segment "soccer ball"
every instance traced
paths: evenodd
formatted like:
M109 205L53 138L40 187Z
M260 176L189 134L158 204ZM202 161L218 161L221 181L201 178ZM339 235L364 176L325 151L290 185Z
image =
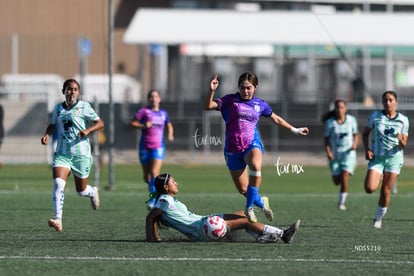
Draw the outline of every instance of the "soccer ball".
M216 240L223 238L226 235L227 231L227 225L225 221L221 217L217 216L209 216L205 221L203 225L203 228L206 235L208 237L211 239Z

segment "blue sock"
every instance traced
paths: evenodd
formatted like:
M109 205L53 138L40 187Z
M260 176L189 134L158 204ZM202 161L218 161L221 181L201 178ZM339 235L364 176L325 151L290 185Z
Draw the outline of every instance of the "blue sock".
M154 183L156 178L152 177L149 182L148 185L149 192L151 193L156 191ZM148 206L150 206L150 208L154 208L153 207L156 201L156 199L154 198L152 199L148 202Z
M261 195L257 192L255 202L254 200L255 205L259 207L259 208L263 208L264 206L264 201L263 203Z
M149 182L148 185L150 194L151 193L156 191L154 183L155 181L155 177L152 177Z
M258 193L258 189L259 188L248 185L248 186L246 194L246 208L253 207L253 206L255 203Z

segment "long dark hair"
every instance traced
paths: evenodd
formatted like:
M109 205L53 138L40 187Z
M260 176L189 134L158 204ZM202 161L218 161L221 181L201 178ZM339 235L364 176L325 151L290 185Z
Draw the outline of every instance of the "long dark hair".
M153 199L159 200L158 199L162 194L166 194L167 193L164 187L168 182L172 176L168 173L164 173L157 176L154 181L154 184L156 191L149 194L149 198L150 197L146 202L147 203Z
M341 99L338 99L334 101L334 109L329 111L325 113L321 116L321 121L322 123L326 123L327 120L331 118L336 118L337 116L335 110L339 103L344 103L346 106L346 104L345 100Z
M155 188L159 195L167 193L164 187L164 185L166 185L170 179L171 178L171 174L167 173L164 173L159 175L155 178L154 183Z

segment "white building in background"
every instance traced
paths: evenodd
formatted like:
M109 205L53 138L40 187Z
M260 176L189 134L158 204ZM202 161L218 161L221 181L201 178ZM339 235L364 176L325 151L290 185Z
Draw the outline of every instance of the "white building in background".
M43 101L47 100L47 108L50 113L55 104L63 100L63 96L61 90L65 79L59 75L49 74L4 74L1 78L1 85L4 97L10 100L21 101ZM139 103L142 97L139 84L135 79L127 75L115 74L113 78L112 99L114 103ZM82 99L90 102L105 103L109 103L109 80L108 75L86 75L83 80L83 87L81 87ZM77 75L73 77L80 83L80 76Z
M351 102L370 102L386 89L397 89L406 103L414 101L409 87L410 73L414 65L414 37L410 36L414 20L413 12L403 12L396 5L408 5L413 1L379 1L322 1L324 5L317 2L285 1L251 1L256 3L255 8L230 9L230 5L225 9L189 9L185 8L167 9L138 9L130 23L123 38L125 43L140 45L158 45L169 49L168 53L174 57L160 57L168 60L169 84L170 100L181 102L200 100L193 92L204 86L205 80L202 76L218 74L222 77L221 88L229 88L234 85L232 81L243 71L250 70L257 72L261 83L261 96L271 102L283 101L308 104L318 104L322 106L338 97L344 98ZM278 3L288 3L292 2L298 7L290 10L276 9ZM347 3L347 9L334 5ZM274 4L274 10L268 7ZM380 10L378 4L382 5Z
M47 101L47 108L48 112L52 112L54 105L63 99L61 91L64 80L61 76L53 74L4 74L1 78L1 84L3 92L5 98L12 101L32 101Z
M112 80L112 101L115 103L139 103L142 98L142 94L139 83L133 78L129 76L120 74L114 74ZM109 103L109 80L108 75L104 74L89 74L84 77L81 85L83 85L82 90L82 99L91 102L95 102L95 100L99 103ZM81 76L77 75L73 77L80 82L80 77Z

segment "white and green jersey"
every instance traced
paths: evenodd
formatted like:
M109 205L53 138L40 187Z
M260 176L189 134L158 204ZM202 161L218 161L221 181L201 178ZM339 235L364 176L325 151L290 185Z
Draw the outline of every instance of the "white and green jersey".
M49 123L55 125L55 131L57 131L57 142L56 153L66 155L90 155L91 153L89 139L88 137L81 138L79 135L80 131L84 130L89 127L92 122L99 120L99 117L89 103L84 101L79 101L68 110L64 108L62 103L56 105L51 116Z
M154 208L158 208L162 210L161 220L164 224L177 230L185 235L192 240L205 240L206 238L202 227L204 219L209 216L203 216L195 214L191 212L187 209L186 205L176 199L176 198L166 194L162 194L157 201Z
M339 123L333 116L326 121L325 126L324 137L328 139L331 150L334 155L334 159L343 159L349 152L354 142L354 136L358 131L358 127L357 122L354 116L347 114L343 123Z
M409 124L408 118L404 115L398 112L394 118L390 118L385 115L383 111L374 111L371 115L368 120L367 127L372 129L371 146L374 156L387 157L393 156L395 154L404 151L399 146L399 142L397 136L400 133L408 136Z

